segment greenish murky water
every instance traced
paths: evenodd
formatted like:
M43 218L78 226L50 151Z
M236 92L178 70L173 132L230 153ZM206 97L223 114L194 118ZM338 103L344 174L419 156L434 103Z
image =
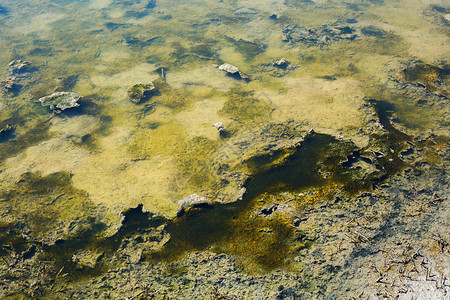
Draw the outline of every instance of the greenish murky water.
M197 251L209 251L235 256L239 268L251 274L261 274L281 269L299 273L294 257L316 241L298 231L298 213L318 201L333 203L342 198L350 199L363 192L378 192L378 187L403 170L416 167L412 158L434 165L443 165L440 149L448 144L450 7L443 1L304 1L292 0L270 1L215 1L105 0L61 1L5 0L0 3L0 261L6 265L15 254L48 262L57 281L63 272L70 282L96 277L115 268L111 256L121 260L128 244L141 243L139 262L169 264ZM42 106L42 97L67 97L58 105ZM83 262L85 253L99 253L94 262ZM202 201L196 203L178 202L193 194ZM224 63L240 69L226 73ZM33 297L32 292L15 291Z

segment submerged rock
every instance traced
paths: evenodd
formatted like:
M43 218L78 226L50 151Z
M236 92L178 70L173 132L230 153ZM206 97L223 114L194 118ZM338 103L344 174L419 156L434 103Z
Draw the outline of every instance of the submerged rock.
M1 86L8 91L12 91L18 86L16 82L16 77L14 76L10 76L8 77L0 83Z
M40 98L39 100L43 106L48 106L53 110L59 110L61 111L70 108L77 107L80 105L76 102L81 99L81 96L76 93L72 92L56 92L52 94L51 95Z
M342 40L354 40L357 36L355 29L349 26L337 26L325 25L318 27L310 28L306 28L295 25L287 25L283 31L284 37L285 35L284 41L294 44L297 43L325 44L327 44L331 41Z
M5 79L1 81L0 86L5 89L8 93L16 94L20 91L22 87L24 82L28 79L30 79L33 71L28 68L31 64L29 61L17 60L13 60L8 64L9 68L9 76L5 78Z
M128 91L128 95L131 101L135 103L140 103L138 102L144 101L151 97L152 95L156 90L156 88L153 82L148 83L150 84L142 84L142 83L134 85L135 86L130 87Z
M212 125L219 131L220 136L226 136L227 133L222 123L220 122L216 122L216 123Z
M278 67L283 68L287 67L290 63L289 62L284 59L286 58L283 58L279 60L273 62L272 65Z
M31 65L31 62L27 61L25 61L18 59L20 60L14 60L9 63L9 65L11 73L15 74L18 73L25 71L27 67Z
M447 14L443 16L443 19L448 23L450 23L450 14Z
M295 69L296 67L297 66L293 65L284 58L281 58L281 59L273 61L269 63L262 65L261 71L269 73L270 76L277 77L281 77L285 76L287 72Z
M230 75L236 78L241 79L249 79L249 77L240 71L239 68L236 67L228 63L225 63L218 67L219 69L224 71L228 73Z

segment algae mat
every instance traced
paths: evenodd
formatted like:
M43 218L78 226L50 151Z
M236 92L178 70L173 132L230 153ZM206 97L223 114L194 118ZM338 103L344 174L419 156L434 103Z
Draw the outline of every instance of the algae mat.
M446 173L449 143L449 53L450 7L443 1L263 1L132 1L118 0L4 1L0 4L0 218L1 296L57 298L57 293L79 293L78 297L95 297L85 290L88 282L106 273L109 287L102 288L101 297L170 297L191 298L220 297L265 298L257 293L249 294L238 288L233 295L231 286L242 287L238 279L248 276L271 298L308 297L361 297L345 290L346 282L334 282L339 292L333 294L325 276L340 271L355 275L362 244L394 243L381 228L376 237L353 230L333 237L339 245L345 245L355 259L338 268L331 267L330 256L322 259L330 265L325 271L306 266L322 245L326 250L333 243L306 231L318 231L320 213L316 209L321 202L324 211L347 207L365 215L364 200L380 207L380 223L400 215L392 202L404 197L408 176L430 187L417 193L430 195L439 215L448 217ZM194 275L192 255L206 256L203 267L221 253L225 254L220 271L235 265L236 277L228 283L202 283L198 289L185 282L186 292L172 289L184 277ZM448 224L423 216L423 228L434 228L433 236L441 255L426 255L442 278L436 280L437 297L449 289L444 278L448 277L448 237L443 232ZM140 270L150 278L163 278L160 290L154 285L136 290L131 281L118 290L114 269L142 264L155 271ZM73 92L82 96L74 107L57 110L42 106L39 99L57 92ZM375 281L365 297L381 297ZM227 72L218 67L226 63L239 68L239 72ZM426 241L428 229L416 233L420 241ZM352 293L361 286L356 279L350 280ZM340 217L329 213L330 224L340 223ZM304 284L294 287L295 276L303 276ZM425 286L409 285L418 292ZM266 279L277 274L285 279ZM303 215L313 210L311 220Z

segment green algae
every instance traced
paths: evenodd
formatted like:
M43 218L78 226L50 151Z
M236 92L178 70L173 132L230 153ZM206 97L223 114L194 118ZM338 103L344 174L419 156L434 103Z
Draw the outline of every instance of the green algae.
M0 207L5 211L9 211L8 215L22 222L26 222L31 229L34 236L38 238L45 238L55 230L61 230L60 226L71 220L78 219L78 220L87 219L90 215L95 213L95 207L87 197L85 192L75 189L71 184L70 174L67 172L56 172L43 177L38 173L26 173L21 176L18 182L14 186L7 190L2 190L0 194Z
M162 124L153 129L149 129L141 130L136 133L133 141L129 148L130 155L135 159L149 159L155 156L160 155L170 156L175 158L176 164L182 175L187 181L187 188L193 191L200 189L207 193L212 193L218 186L218 179L212 166L212 155L219 145L217 141L212 140L205 137L197 137L189 138L186 133L182 125L174 122L175 123Z
M232 89L227 95L227 100L224 104L223 108L219 112L220 114L234 119L241 123L268 121L270 117L273 107L269 102L265 100L261 100L254 97L254 92L237 89Z
M195 99L188 92L178 89L173 88L162 79L158 79L153 82L155 87L159 94L154 96L154 101L160 105L166 106L171 109L175 112L188 108L193 104Z

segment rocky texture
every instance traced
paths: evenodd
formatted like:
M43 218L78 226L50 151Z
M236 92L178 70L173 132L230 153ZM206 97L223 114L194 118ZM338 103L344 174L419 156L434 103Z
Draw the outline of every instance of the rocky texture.
M55 111L62 111L66 109L77 107L79 106L79 103L77 103L81 98L81 96L76 93L72 92L56 92L52 94L51 95L40 98L39 100L43 106L49 106L49 108Z
M284 36L284 41L294 44L298 43L313 44L320 44L324 45L337 40L352 40L358 37L356 33L355 34L355 29L349 26L337 25L325 25L318 27L310 28L306 28L295 25L289 25L284 28L283 32Z
M219 135L223 137L227 135L227 132L224 127L222 123L221 122L217 122L212 125L218 130L219 134Z
M220 70L224 71L233 77L239 79L249 79L249 77L240 71L239 68L227 63L225 63L218 67Z
M443 19L448 23L450 23L450 14L447 14L443 16Z
M296 67L284 58L281 58L281 59L273 61L267 64L262 65L261 67L261 71L267 73L271 76L276 77L281 77L285 76L288 72L296 69Z
M209 205L212 203L206 197L200 196L196 194L192 194L178 201L178 203L180 207L177 212L178 216L184 213L187 209L196 207L204 205Z
M131 101L135 103L138 103L143 102L147 100L156 92L156 88L153 82L146 84L144 84L140 83L133 86L128 89L128 95Z
M10 72L14 74L20 73L26 71L26 68L31 65L31 62L27 61L18 60L14 60L9 63Z
M26 83L28 79L30 79L32 74L32 70L28 67L32 64L28 61L18 60L13 60L8 64L9 68L9 75L5 79L0 82L0 86L10 93L15 94L19 93L24 83Z
M301 196L288 192L273 203L258 209L256 213L264 213L260 218L271 219L273 215L287 215L295 232L289 247L296 246L295 238L306 242L290 254L290 268L270 271L266 274L253 274L243 271L239 258L209 251L194 252L175 260L156 262L142 261L141 251L161 246L167 238L162 227L135 232L123 239L116 255L95 253L85 250L75 252L71 259L80 268L102 264L110 266L103 274L95 275L87 280L73 282L70 270L53 267L48 260L42 261L37 254L42 250L40 245L20 247L7 241L11 248L2 243L2 251L8 251L8 259L1 265L0 294L3 298L21 291L33 297L51 297L56 290L61 297L92 298L104 299L132 297L145 292L153 295L155 299L186 299L210 297L235 297L240 299L339 298L392 298L413 295L423 298L431 294L436 299L444 299L450 288L443 278L448 274L449 243L450 237L443 228L448 228L449 191L445 181L445 169L418 162L414 170L408 169L391 179L374 192L364 193L349 198L340 196L327 200L314 188L303 191ZM305 204L293 214L279 208L300 198ZM14 226L10 224L9 233L14 234Z

